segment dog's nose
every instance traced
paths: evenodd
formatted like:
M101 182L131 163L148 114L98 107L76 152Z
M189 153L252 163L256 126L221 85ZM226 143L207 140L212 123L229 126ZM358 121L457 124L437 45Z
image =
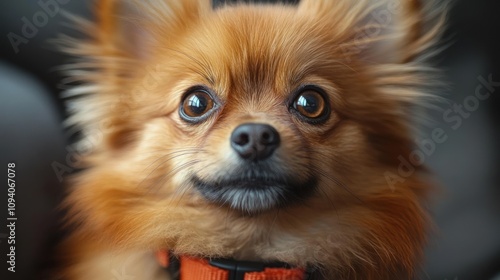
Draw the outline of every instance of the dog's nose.
M278 131L270 125L254 123L247 123L239 126L234 130L231 136L231 145L241 158L248 160L257 161L266 159L272 155L272 154L280 144L280 137Z

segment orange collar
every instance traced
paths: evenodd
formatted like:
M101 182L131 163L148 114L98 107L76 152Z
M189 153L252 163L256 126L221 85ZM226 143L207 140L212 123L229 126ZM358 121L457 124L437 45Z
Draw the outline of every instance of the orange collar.
M271 264L267 265L261 263L237 261L223 259L217 260L210 260L186 256L179 256L180 266L180 280L304 280L306 274L303 269L295 268L288 268L281 266L276 266ZM156 257L160 265L166 268L170 266L170 255L167 250L157 251Z

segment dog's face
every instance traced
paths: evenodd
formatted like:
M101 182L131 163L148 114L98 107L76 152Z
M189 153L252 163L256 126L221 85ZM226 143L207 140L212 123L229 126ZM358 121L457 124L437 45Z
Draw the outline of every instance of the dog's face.
M169 47L156 61L162 61L156 101L147 100L144 104L159 104L167 97L170 103L158 112L159 118L151 120L151 125L140 133L144 139L158 139L154 145L143 143L142 147L154 146L157 152L145 161L161 160L150 168L159 167L160 174L169 173L158 188L168 188L175 192L201 195L207 202L227 207L245 214L253 214L299 203L307 203L310 196L329 193L334 189L343 192L340 182L347 182L348 172L366 164L374 154L374 147L369 147L361 121L349 119L345 96L358 94L355 89L361 87L352 81L356 71L342 62L342 53L332 45L336 34L327 37L327 29L320 30L308 22L311 18L298 14L294 7L280 8L254 8L222 10L193 28L179 44ZM174 78L164 77L169 73L176 73ZM362 94L371 94L370 86ZM386 109L381 106L380 111L385 114Z
M255 249L259 256L302 264L335 262L353 267L380 257L380 249L387 254L386 263L396 254L403 260L392 265L392 271L410 267L419 254L423 238L424 215L418 203L424 188L412 174L390 188L386 172L397 172L400 156L406 157L412 149L407 110L420 94L414 87L424 80L419 67L409 62L436 36L418 34L419 15L389 14L384 23L372 21L370 15L381 15L388 3L375 5L370 1L304 1L298 6L237 6L212 9L207 1L157 1L127 1L117 9L109 9L111 2L103 1L97 37L93 45L77 49L88 57L100 73L81 77L98 86L99 93L81 100L87 111L76 115L89 135L103 120L111 126L96 131L103 133L89 161L90 169L78 179L78 187L68 200L75 212L76 219L87 220L90 229L104 232L104 238L129 246L166 247L185 253L226 256L245 256L244 247L274 242L273 250ZM316 255L309 253L318 247L325 251ZM391 243L406 244L400 248L392 248ZM407 7L398 2L396 12ZM119 22L127 14L132 21Z
M156 42L146 46L145 72L134 76L118 98L129 107L116 109L132 114L135 123L140 117L142 124L136 131L126 131L137 138L122 149L130 152L130 156L142 156L136 166L143 167L150 180L157 174L162 180L142 185L176 193L190 193L202 196L208 202L229 207L237 211L250 214L287 206L292 203L306 203L309 196L319 195L337 198L345 194L348 185L352 188L359 185L355 179L358 175L370 180L370 166L379 164L376 156L390 158L389 154L400 154L405 151L393 144L405 145L407 130L401 123L398 104L390 97L378 92L375 79L346 52L346 44L352 35L350 31L332 29L333 23L324 22L304 7L262 7L225 8L187 23L188 28L165 38L155 38ZM126 133L114 137L121 139L129 137ZM127 127L129 120L123 120L122 126Z

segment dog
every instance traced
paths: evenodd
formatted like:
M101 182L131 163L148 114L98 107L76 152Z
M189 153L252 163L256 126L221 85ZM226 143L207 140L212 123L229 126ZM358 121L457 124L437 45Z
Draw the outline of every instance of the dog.
M436 83L435 69L425 60L433 54L446 22L446 5L412 0L302 0L297 5L281 4L236 3L213 7L209 0L100 0L95 3L95 22L75 18L76 25L87 35L85 39L62 38L62 50L78 58L67 68L71 81L80 83L67 92L71 106L68 125L81 127L82 138L76 145L88 148L81 162L82 170L73 176L64 205L71 234L61 243L58 255L62 266L55 277L59 279L174 279L175 275L162 267L180 261L180 279L205 279L194 275L195 265L219 271L232 279L414 279L418 274L430 223L425 201L433 188L426 169L411 156L414 149L412 110L425 104L430 86ZM266 271L279 270L280 278L249 278L253 270L239 276L228 276L235 272L218 266L216 260L233 263L260 263ZM279 263L285 266L271 267L270 263Z

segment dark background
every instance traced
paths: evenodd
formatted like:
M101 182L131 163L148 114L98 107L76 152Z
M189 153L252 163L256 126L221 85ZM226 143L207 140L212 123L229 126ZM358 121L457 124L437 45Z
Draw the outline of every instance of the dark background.
M432 207L438 230L430 242L422 279L443 280L500 280L500 147L500 87L494 89L489 98L480 102L477 110L472 111L455 131L443 118L443 112L473 96L480 83L478 77L500 81L500 19L500 0L454 0L450 16L449 29L445 36L447 42L453 43L436 58L436 63L443 69L444 79L451 87L442 94L451 101L440 110L432 111L434 123L422 128L422 138L429 138L434 127L440 127L448 134L448 140L436 146L436 150L426 158L426 162L432 169L443 186L443 191L437 195ZM51 256L51 243L58 237L52 229L57 225L56 205L62 192L61 184L72 167L72 153L67 146L67 136L60 125L65 116L63 103L59 98L61 77L55 68L68 60L57 52L47 40L56 37L59 33L78 34L61 23L66 21L62 12L47 16L47 23L26 43L20 45L17 54L7 36L12 32L22 36L23 16L33 23L33 16L43 10L35 0L18 0L0 2L0 168L4 168L0 174L5 175L8 162L16 162L17 187L16 268L16 274L8 273L5 258L8 252L6 234L6 184L2 183L0 194L0 271L1 279L38 279L36 272L47 263ZM90 1L60 0L59 6L70 12L90 17ZM62 177L58 178L53 167L56 163L69 169L58 169Z

